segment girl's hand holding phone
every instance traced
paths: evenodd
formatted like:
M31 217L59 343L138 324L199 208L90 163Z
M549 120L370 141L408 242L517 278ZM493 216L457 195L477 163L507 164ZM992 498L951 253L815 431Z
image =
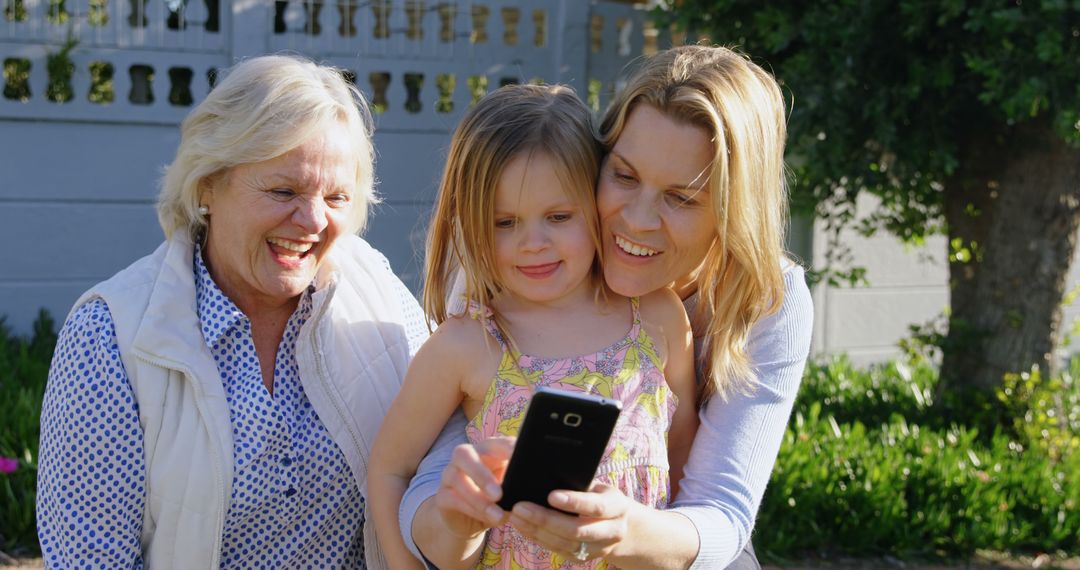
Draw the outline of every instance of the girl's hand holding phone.
M641 506L617 490L604 484L596 484L587 492L553 491L548 500L554 507L580 516L570 515L529 502L519 502L509 514L496 504L501 496L501 483L517 439L510 437L496 437L474 444L462 444L455 448L451 461L443 473L440 488L435 497L436 505L448 531L463 538L473 537L508 520L525 536L570 559L583 541L587 543L590 558L609 556L628 534L630 510Z
M475 444L461 444L455 448L450 463L443 472L440 487L435 497L437 507L448 530L464 538L483 533L489 528L503 523L507 515L496 503L501 496L501 483L514 448L515 437L494 437Z

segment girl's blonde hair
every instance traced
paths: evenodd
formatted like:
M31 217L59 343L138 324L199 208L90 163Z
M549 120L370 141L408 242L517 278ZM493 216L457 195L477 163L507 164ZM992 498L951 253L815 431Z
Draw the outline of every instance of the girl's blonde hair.
M499 181L507 165L517 157L544 153L556 163L557 175L563 187L580 206L590 228L597 255L590 278L598 285L603 281L599 266L600 238L594 191L599 169L600 149L594 137L590 112L572 90L566 86L508 85L488 94L466 113L453 136L428 236L423 306L429 319L439 324L449 318L447 300L457 271L462 271L465 280L464 299L490 308L492 297L502 289L494 253L494 204Z
M778 310L783 300L784 282L782 271L788 211L784 150L786 135L785 106L781 92L773 77L743 55L724 47L684 46L667 50L645 60L610 106L600 127L600 140L606 153L611 150L622 132L631 110L638 105L649 105L675 121L703 129L713 142L713 157L707 184L711 192L717 239L706 255L697 283L698 304L691 318L696 335L704 338L699 361L708 381L701 383L701 403L714 393L724 398L734 390L748 391L756 381L746 349L750 330L758 320Z
M167 238L177 231L187 231L194 240L205 233L206 219L197 212L204 183L238 165L265 161L287 153L300 145L332 123L345 125L355 146L357 165L349 232L359 232L365 226L370 206L377 201L374 191L374 156L371 139L371 121L368 107L359 91L343 77L342 70L317 64L301 57L271 54L244 60L231 68L202 102L190 112L181 125L181 141L174 161L165 169L157 204L159 222Z

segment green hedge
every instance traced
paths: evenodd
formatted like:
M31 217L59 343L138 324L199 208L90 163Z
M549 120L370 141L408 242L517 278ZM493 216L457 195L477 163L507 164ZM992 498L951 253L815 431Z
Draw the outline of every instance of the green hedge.
M937 372L923 361L900 361L864 370L855 369L845 358L809 365L756 526L754 544L769 557L780 558L823 553L857 556L931 557L972 555L978 548L1018 552L1063 552L1080 555L1080 388L1075 380L1080 376L1080 359L1053 381L1045 381L1036 373L1008 377L1000 396L1017 421L980 435L978 428L951 423L948 411L963 404L938 405L932 399Z
M989 428L978 410L972 413L963 401L935 402L936 369L919 359L905 359L861 370L840 357L809 365L756 526L754 544L765 558L780 559L815 554L910 557L969 556L979 548L1025 553L1062 551L1080 556L1080 381L1080 358L1054 379L1044 379L1037 373L1010 376L998 396L1013 422ZM0 319L0 456L18 458L18 470L0 476L0 550L20 554L37 552L33 513L40 406L55 339L54 324L43 312L29 340L13 336Z

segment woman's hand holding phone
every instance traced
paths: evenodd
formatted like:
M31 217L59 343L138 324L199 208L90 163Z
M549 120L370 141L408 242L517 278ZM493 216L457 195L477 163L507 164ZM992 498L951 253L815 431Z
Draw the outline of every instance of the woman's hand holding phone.
M597 482L588 491L580 492L558 490L551 493L548 498L549 504L560 510L550 509L531 503L519 503L513 508L509 521L522 535L571 559L582 542L586 542L589 559L610 557L617 548L629 534L630 514L636 508L642 506L626 496L616 488Z
M659 510L636 502L617 489L603 484L595 484L586 492L554 491L549 497L549 502L564 513L529 503L520 503L513 509L509 522L524 536L565 556L572 555L583 541L587 544L588 559L603 558L611 564L627 570L638 569L660 570L686 568L691 564L700 546L696 528L689 518L676 512ZM691 558L671 556L669 552L687 552ZM657 543L666 546L657 549Z

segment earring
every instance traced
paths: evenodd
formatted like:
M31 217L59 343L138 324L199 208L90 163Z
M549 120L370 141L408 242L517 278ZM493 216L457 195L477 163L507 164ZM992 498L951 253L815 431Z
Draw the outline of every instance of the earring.
M197 210L200 216L207 216L209 213L209 209L208 207L204 205L200 205Z

